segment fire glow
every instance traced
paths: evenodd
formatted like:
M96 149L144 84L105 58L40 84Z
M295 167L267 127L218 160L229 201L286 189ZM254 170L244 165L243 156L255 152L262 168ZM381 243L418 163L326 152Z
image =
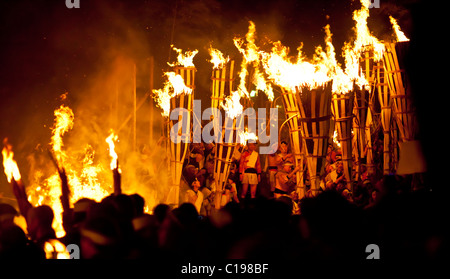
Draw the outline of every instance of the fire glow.
M111 161L110 166L111 170L118 169L119 173L121 172L121 171L118 165L118 156L116 152L115 151L115 141L116 143L118 139L118 135L114 133L111 129L110 134L106 139L105 141L108 143L109 149L109 154L111 158Z
M89 198L98 202L110 193L103 184L106 184L98 177L102 174L106 174L106 169L100 164L94 164L95 152L89 144L85 145L83 157L81 161L69 159L79 156L71 153L69 157L67 151L62 148L64 144L62 136L73 128L74 112L68 107L63 105L54 111L55 119L55 123L52 130L51 148L56 156L58 164L58 168L64 168L66 172L71 195L70 202L72 204L82 198ZM27 187L27 193L28 199L33 206L37 206L45 204L52 207L55 216L53 224L57 237L61 237L66 234L62 226L62 207L60 199L61 193L61 182L57 170L50 176L44 179L42 171L39 170L34 173L29 187Z
M211 47L209 49L209 54L211 55L211 59L210 61L213 65L213 69L218 69L223 68L226 63L230 60L229 56L228 56L225 58L222 52L218 50Z
M17 163L14 159L14 154L12 150L12 147L8 142L6 137L4 140L4 147L2 151L4 171L6 176L9 183L11 183L13 178L16 182L21 180L21 176Z
M242 98L250 98L250 92L264 91L269 101L274 101L274 85L290 91L297 92L303 87L313 89L332 81L332 93L347 94L353 90L355 85L362 89L369 90L369 82L360 69L361 53L369 47L373 50L375 62L383 58L384 46L370 31L367 24L370 1L361 0L362 8L353 12L355 37L345 43L341 54L345 61L345 66L340 65L337 61L332 39L331 27L327 24L323 29L325 34L324 39L325 47L317 46L312 58L306 56L302 49L302 44L297 48L297 52L293 55L288 47L284 46L280 41L272 42L270 51L264 51L257 45L256 26L252 21L249 22L248 31L244 38L235 37L233 42L243 60L238 75L240 79L238 88L225 98L221 106L230 118L235 118L243 113ZM63 137L73 129L75 116L71 108L62 105L54 111L54 125L51 130L50 149L56 160L58 169L65 168L71 192L70 202L72 203L84 197L99 201L111 192L102 177L111 175L97 160L94 148L90 144L85 145L83 151L77 153L72 150L65 150ZM43 169L32 172L30 185L27 189L28 198L33 205L47 204L53 208L55 215L54 227L59 237L65 233L62 227L62 209L59 198L61 194L61 182L57 172L45 178ZM153 90L153 96L164 117L170 117L171 99L182 94L192 94L194 88L187 86L181 75L168 71L163 74L166 80L162 89ZM2 152L4 169L8 182L21 180L21 175L11 146L5 141ZM171 45L171 47L177 54L177 61L167 65L174 67L195 67L193 60L199 50L184 51ZM116 149L118 137L112 130L105 140L109 147L110 169L120 171ZM213 69L221 69L231 60L229 56L225 57L221 51L209 47ZM390 15L390 20L398 42L409 41L394 18ZM245 132L239 135L242 144L248 140L258 140L256 134ZM333 137L334 142L339 145L337 130ZM264 140L260 133L260 141ZM250 91L252 85L255 89ZM184 134L190 135L189 131ZM102 143L104 138L102 133Z

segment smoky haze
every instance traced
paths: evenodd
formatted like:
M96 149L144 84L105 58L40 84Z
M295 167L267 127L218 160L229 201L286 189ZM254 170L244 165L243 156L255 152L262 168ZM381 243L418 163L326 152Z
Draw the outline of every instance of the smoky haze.
M352 12L360 7L359 1L285 1L253 0L247 1L233 0L229 1L209 0L192 1L174 0L159 1L143 0L129 1L81 0L81 9L66 9L65 0L46 1L40 0L19 0L0 2L1 69L0 98L0 138L8 137L14 148L15 155L26 184L33 178L30 169L39 168L50 167L45 150L49 145L54 116L52 112L63 103L73 109L75 115L74 128L64 136L65 149L72 154L81 154L88 144L96 151L96 161L107 167L109 159L105 140L111 127L119 132L118 155L123 167L124 190L136 191L139 186L136 182L140 172L149 174L147 184L165 186L168 177L159 174L163 152L156 144L162 133L162 119L159 108L153 108L153 122L150 124L150 101L146 100L137 113L137 150L147 155L145 163L132 150L132 120L125 122L132 112L133 100L133 65L136 65L137 103L150 91L150 59L154 58L154 88L161 88L163 83L162 73L168 70L167 62L175 60L175 53L169 49L171 43L184 50L200 50L194 60L197 69L195 99L201 99L203 104L209 104L211 66L207 49L211 45L237 61L239 66L240 56L232 41L235 36L245 37L250 19L255 22L259 45L263 47L265 42L279 40L293 51L303 42L305 54L312 55L316 45L323 44L323 26L330 24L337 55L344 44L352 35ZM392 2L382 1L382 6L369 20L369 27L381 38L391 35L388 14L395 16L408 36L409 14L404 11L411 1ZM0 196L12 197L5 175L0 175ZM68 91L67 100L61 100L60 95ZM153 129L153 141L150 140L150 129Z

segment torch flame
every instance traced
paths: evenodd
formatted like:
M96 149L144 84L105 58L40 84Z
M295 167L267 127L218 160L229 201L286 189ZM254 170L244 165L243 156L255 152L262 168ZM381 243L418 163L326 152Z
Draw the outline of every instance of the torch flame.
M243 107L240 102L241 94L237 91L233 91L230 96L227 96L224 101L225 101L223 105L223 102L221 105L225 111L229 118L235 118L240 115L243 111Z
M62 135L72 128L74 116L73 111L68 107L62 106L55 110L55 123L52 132L52 140L51 138L52 149L57 158L65 159L64 166L67 176L71 194L70 199L70 203L72 204L82 198L88 198L93 199L98 202L103 198L108 195L108 190L104 189L98 176L105 171L101 164L94 165L94 157L95 153L91 146L87 145L84 152L84 157L82 161L72 161L68 159L78 157L78 155L68 156L62 148L63 144ZM63 210L60 199L61 193L61 183L59 175L57 172L46 178L42 177L42 172L38 171L33 174L32 184L28 189L28 199L34 206L46 204L53 208L55 218L52 226L55 230L57 238L66 235L62 224L62 216ZM60 159L58 163L62 163Z
M274 97L273 90L271 84L266 81L264 77L262 72L260 72L260 55L261 53L255 43L256 35L255 36L256 31L255 24L250 20L248 31L246 35L245 44L245 48L243 47L244 43L244 40L240 38L234 38L234 43L236 47L243 56L243 59L241 65L241 71L239 72L240 82L239 86L241 95L241 97L245 97L249 98L249 94L247 90L246 83L246 78L248 74L247 66L249 65L253 66L254 72L251 82L256 86L256 90L264 91L270 101L273 101Z
M334 47L330 46L330 42L327 42L326 51L323 51L321 47L316 47L316 53L313 59L310 61L302 54L302 45L297 49L298 53L297 57L289 57L289 48L284 46L279 41L274 43L271 54L262 52L262 61L268 77L280 86L288 90L295 91L295 88L305 86L311 88L315 88L322 85L331 80L331 73L335 66L336 65L334 51ZM331 40L331 34L328 25L325 29L327 33L327 37Z
M118 169L118 156L116 152L115 151L115 141L116 143L118 139L118 135L114 133L114 132L111 128L110 134L106 139L107 144L108 142L109 148L109 154L111 158L111 161L110 166L111 170L117 169L120 173L120 168Z
M212 48L212 46L208 49L209 51L210 56L211 54L211 59L210 61L213 65L213 69L218 69L223 68L226 63L230 60L229 56L228 56L225 58L222 52L216 49Z
M338 148L341 148L341 144L339 140L338 139L338 135L337 130L334 130L333 137L332 136L333 143L337 145Z
M170 99L182 93L191 94L193 90L185 85L183 78L179 75L174 72L167 72L163 74L168 78L164 85L163 89L152 90L155 95L154 98L158 106L163 109L162 115L165 117L168 117L170 113Z
M401 31L400 26L398 24L396 19L391 16L389 16L391 24L392 24L393 28L397 38L397 41L400 42L409 41L409 40L405 35L403 31Z
M54 111L55 119L55 123L52 132L51 143L53 151L57 160L58 164L61 164L64 156L66 156L62 150L63 143L62 136L71 129L72 129L73 125L74 115L72 110L68 107L61 105L60 108Z
M21 177L18 166L16 162L13 158L14 154L12 150L12 146L7 142L7 138L5 138L4 141L4 147L2 151L3 159L4 172L7 177L8 182L11 183L13 177L15 181L20 181Z
M369 91L369 82L362 72L360 66L360 61L361 53L368 47L373 48L374 60L378 61L382 59L385 48L383 43L382 43L375 37L371 33L367 25L367 20L369 16L369 12L370 0L361 0L361 9L353 11L353 19L356 23L354 30L356 34L356 37L353 43L347 42L344 45L343 50L343 54L345 61L345 70L341 69L339 65L336 65L333 80L333 93L344 94L351 92L355 83L360 89L364 88Z
M374 51L374 60L378 61L382 59L385 48L383 43L382 43L375 37L370 32L367 24L367 20L369 16L369 7L372 1L368 0L361 0L361 4L362 6L360 10L355 10L353 13L353 19L356 23L355 29L356 33L356 38L354 42L354 46L353 51L358 54L359 54L362 49L367 46L372 46Z
M245 145L248 140L252 140L256 141L258 140L258 136L256 136L256 134L252 132L244 131L246 132L242 131L239 134L239 140L240 144L241 144Z
M177 58L177 62L170 64L172 63L168 63L169 66L173 67L177 65L179 65L185 67L194 67L193 59L194 57L198 52L198 50L191 51L187 51L183 53L182 49L179 49L171 45L172 49L176 51L178 54Z

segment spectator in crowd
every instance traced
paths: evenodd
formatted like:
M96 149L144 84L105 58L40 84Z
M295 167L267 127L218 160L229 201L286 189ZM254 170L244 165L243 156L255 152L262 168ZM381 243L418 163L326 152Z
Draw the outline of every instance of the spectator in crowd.
M267 199L262 196L239 204L231 175L224 195L227 203L215 214L206 217L199 214L203 197L194 167L187 168L184 173L184 182L192 181L188 191L184 192L187 201L173 208L165 204L156 205L152 214L144 213L145 199L138 194L122 194L119 190L97 202L84 197L73 204L73 208L65 209L63 221L66 237L61 239L61 243L79 245L82 259L150 259L171 260L186 259L265 258L311 260L361 259L365 257L364 250L368 243L381 243L384 251L382 257L388 259L439 259L446 255L448 241L445 224L438 216L441 210L435 196L424 187L411 187L411 183L418 184L426 181L393 175L384 176L372 186L371 180L361 181L355 185L354 194L348 191L344 180L338 180L341 169L338 161L334 176L330 179L335 186L315 196L308 192L304 198L299 200L296 192L284 187L298 169L292 170L292 163L286 163L277 175L277 185L283 193L275 199ZM52 208L44 205L34 207L25 201L25 185L13 182L12 186L20 210L0 203L0 259L18 259L41 260L47 257L46 248L57 241L52 225L54 214ZM26 219L26 231L14 223L19 211ZM249 166L245 158L251 155L244 152L242 165Z
M240 160L240 181L242 182L242 186L241 199L245 199L248 189L249 184L250 186L250 192L252 200L256 197L257 186L261 179L261 167L259 154L256 150L258 144L249 142L248 145L248 150L243 153Z
M277 198L284 195L289 196L291 192L295 190L296 182L296 176L295 174L301 169L298 165L295 169L293 164L289 162L285 162L283 166L283 169L277 173L276 178L276 186L274 194L274 197Z
M338 184L342 182L345 186L346 182L346 181L344 173L344 168L342 162L343 161L340 161L336 162L336 168L329 173L325 178L325 184L326 188L330 188L337 187Z
M186 194L185 201L194 205L198 213L200 213L200 212L204 197L202 192L200 191L199 190L200 186L200 182L197 180L196 180L192 182L191 189L187 190Z
M226 205L227 203L232 202L239 203L238 195L237 192L236 183L230 178L228 178L228 182L226 184L224 188L224 193L222 194L222 198L221 205L222 207Z

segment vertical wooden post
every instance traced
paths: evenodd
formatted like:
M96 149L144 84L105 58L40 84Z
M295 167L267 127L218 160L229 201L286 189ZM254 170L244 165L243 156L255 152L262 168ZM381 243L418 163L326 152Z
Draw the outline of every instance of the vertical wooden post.
M297 166L303 167L303 153L302 146L301 125L303 125L299 121L299 110L298 101L296 97L295 93L282 87L282 99L285 112L286 119L289 119L288 123L290 138L291 151L294 156L295 160ZM303 171L297 175L297 189L296 189L300 199L304 197L306 192L304 186L303 179L304 181L303 175ZM280 129L279 135L281 135L281 131Z
M341 144L342 154L342 160L344 168L344 174L347 181L347 188L352 191L352 185L352 137L351 130L352 132L353 113L352 115L354 102L353 97L354 92L349 92L345 94L332 94L332 110L336 121L335 125L337 129L338 135L338 140Z
M154 138L153 134L154 132L153 128L154 118L154 101L152 97L152 94L154 86L154 58L152 55L150 58L150 63L149 68L150 66L149 79L149 85L150 99L149 103L150 107L149 116L149 144L152 145L153 143Z
M313 89L311 89L306 86L297 89L296 95L298 103L299 109L303 146L305 147L308 171L310 176L311 190L313 195L317 195L320 187L320 180L324 170L324 164L330 135L331 111L331 91L332 81Z
M115 87L115 121L114 126L115 130L117 130L119 126L118 123L119 125L119 86L117 81L116 80Z
M132 140L132 151L136 151L136 134L137 114L137 102L136 97L137 99L136 92L136 65L134 62L133 67L133 118L132 135L133 139Z

